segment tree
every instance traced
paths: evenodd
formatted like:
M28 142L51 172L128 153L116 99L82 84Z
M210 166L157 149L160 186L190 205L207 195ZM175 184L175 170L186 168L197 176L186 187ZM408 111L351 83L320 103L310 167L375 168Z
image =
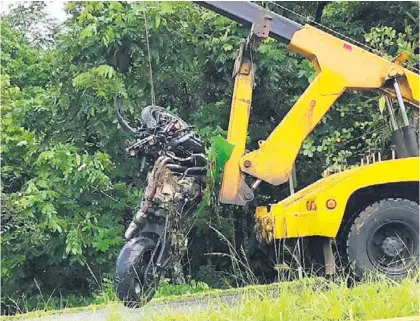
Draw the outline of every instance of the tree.
M38 46L47 47L53 44L54 38L58 30L58 23L56 19L49 17L46 13L47 2L35 1L28 3L18 3L9 5L10 13L4 17L12 27L20 31L29 41Z

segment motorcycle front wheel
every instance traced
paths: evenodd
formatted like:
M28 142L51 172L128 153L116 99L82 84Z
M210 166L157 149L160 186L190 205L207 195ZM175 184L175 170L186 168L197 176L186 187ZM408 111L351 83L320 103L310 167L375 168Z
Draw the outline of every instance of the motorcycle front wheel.
M116 292L120 300L123 301L125 306L132 308L137 308L146 304L152 299L156 291L160 278L160 273L155 270L153 254L157 243L153 239L141 236L128 241L122 249L118 257L116 264L116 271L115 280Z

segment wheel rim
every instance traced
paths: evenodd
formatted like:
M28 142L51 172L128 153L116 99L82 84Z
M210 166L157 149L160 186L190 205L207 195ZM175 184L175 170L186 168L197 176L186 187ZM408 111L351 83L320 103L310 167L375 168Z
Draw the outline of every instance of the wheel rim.
M380 225L369 237L367 245L367 253L372 264L379 270L388 274L395 275L405 273L416 264L419 245L418 242L418 231L405 221L397 220L390 220Z

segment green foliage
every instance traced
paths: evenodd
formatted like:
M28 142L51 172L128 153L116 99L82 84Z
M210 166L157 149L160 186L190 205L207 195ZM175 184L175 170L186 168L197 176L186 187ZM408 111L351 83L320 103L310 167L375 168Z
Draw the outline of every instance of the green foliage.
M125 183L120 183L110 178L114 165L107 152L83 149L74 144L73 139L61 140L60 113L56 103L61 88L48 79L51 75L49 63L53 52L35 48L21 35L2 21L2 64L4 72L1 77L1 121L2 142L1 146L2 162L2 239L2 288L5 302L11 299L17 303L10 306L11 311L27 297L39 292L38 288L49 293L65 292L72 288L90 293L92 272L110 271L122 242L123 229L120 218L115 219L114 213L136 203ZM117 204L108 197L123 199L123 193L130 196L127 205ZM99 74L109 75L109 71L99 68ZM96 253L104 253L101 257Z
M10 26L19 31L18 34L22 35L32 43L38 47L46 48L53 45L55 36L56 35L58 22L53 18L46 15L46 11L47 3L40 1L35 1L24 4L20 3L10 5L14 9L6 16L1 18L7 21Z
M414 67L417 62L418 63L420 56L414 52L418 46L419 37L418 33L413 32L412 26L408 25L405 28L404 32L397 33L396 30L391 27L375 27L370 30L370 32L365 35L365 39L368 44L377 50L388 59L392 58L403 52L408 54L409 61L408 66Z
M173 285L169 283L170 279L165 279L160 282L158 290L155 296L156 298L163 297L171 296L186 295L206 292L211 290L207 284L203 282L192 280L188 283L180 285Z
M123 92L123 84L121 80L117 78L116 72L114 68L110 66L106 65L101 65L91 69L87 72L82 73L77 76L73 79L73 85L75 88L94 89L96 92L96 96L100 98L109 99L115 95ZM95 116L94 111L91 116Z
M33 308L40 288L46 297L52 294L51 303L60 295L70 298L75 305L94 300L101 302L113 297L100 290L113 282L99 282L105 274L111 281L116 257L122 244L123 231L136 209L145 181L144 173L139 173L140 161L127 158L124 152L125 134L117 123L112 97L115 93L125 97L126 116L132 124L150 100L149 69L144 29L145 23L149 33L157 104L170 109L195 126L209 147L213 136L226 136L233 85L231 75L237 49L249 30L234 22L186 2L68 2L67 7L68 19L60 32L53 26L44 39L33 22L48 22L41 4L18 8L2 19L1 56L2 73L1 77L2 237L2 305L12 311L26 301ZM321 171L353 166L365 148L378 147L385 152L390 135L387 112L378 112L378 97L370 93L347 93L339 100L304 143L297 160L298 189L320 178ZM221 232L239 252L242 247L252 268L261 280L272 280L276 273L271 270L269 259L258 248L254 239L252 210L219 205L217 195L221 175L213 175L191 234L190 259L187 265L193 277L214 286L223 286L223 280L232 268L229 258L202 255L206 253L229 251L211 227ZM322 19L323 24L393 57L404 50L408 50L411 67L418 62L418 2L332 2L325 7ZM257 149L258 141L267 137L303 92L315 75L311 63L288 52L284 46L268 38L256 54L257 69L247 149ZM286 196L288 188L280 189L262 184L255 204L273 203ZM288 8L310 17L314 17L317 4L313 2L283 3ZM282 14L290 14L273 4L268 7ZM76 293L87 297L79 301L73 298ZM208 271L208 281L200 271Z

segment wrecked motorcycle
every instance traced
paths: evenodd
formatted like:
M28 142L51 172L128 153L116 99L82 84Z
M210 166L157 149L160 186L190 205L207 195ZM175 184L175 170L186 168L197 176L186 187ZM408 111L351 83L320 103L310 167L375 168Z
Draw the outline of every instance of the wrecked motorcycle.
M202 192L205 182L207 163L202 142L191 126L178 117L158 106L148 106L142 110L138 126L132 128L123 118L120 101L116 97L115 104L118 121L123 129L130 133L133 139L128 142L125 151L130 157L143 157L143 166L146 159L154 165L147 175L147 184L140 204L140 208L134 216L125 233L126 243L119 254L116 264L116 291L119 298L127 307L138 307L147 303L154 295L161 276L181 254L182 250L186 245L186 236L192 225L193 214L201 200Z

